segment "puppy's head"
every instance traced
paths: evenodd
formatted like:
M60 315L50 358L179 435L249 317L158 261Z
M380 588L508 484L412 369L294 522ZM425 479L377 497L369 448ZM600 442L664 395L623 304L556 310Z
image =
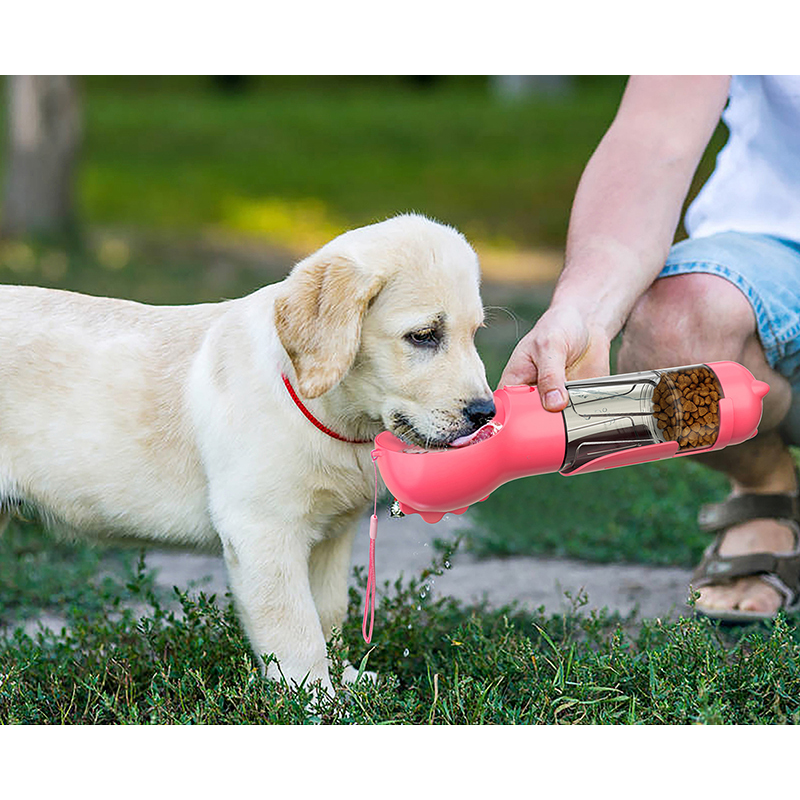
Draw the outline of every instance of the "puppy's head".
M284 283L274 306L277 333L295 369L299 392L306 398L319 397L339 385L354 415L366 417L410 443L426 447L442 447L482 426L494 413L493 399L473 339L484 318L479 292L479 269L476 255L463 236L451 228L416 215L405 215L345 233L297 265Z

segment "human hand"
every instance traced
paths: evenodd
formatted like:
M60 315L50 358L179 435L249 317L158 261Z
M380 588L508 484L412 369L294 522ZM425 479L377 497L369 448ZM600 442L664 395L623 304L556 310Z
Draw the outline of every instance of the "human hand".
M544 408L549 411L561 411L567 404L566 380L603 376L609 374L610 337L602 327L587 322L584 316L571 306L552 307L545 312L530 332L518 342L500 378L499 386L523 384L537 385Z

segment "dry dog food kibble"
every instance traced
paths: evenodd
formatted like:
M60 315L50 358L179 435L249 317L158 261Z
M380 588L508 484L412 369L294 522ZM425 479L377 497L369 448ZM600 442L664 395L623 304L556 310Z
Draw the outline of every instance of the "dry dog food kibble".
M653 393L653 413L665 441L678 441L680 449L711 447L715 443L719 430L719 400L722 396L721 387L713 371L703 365L675 371L663 374Z

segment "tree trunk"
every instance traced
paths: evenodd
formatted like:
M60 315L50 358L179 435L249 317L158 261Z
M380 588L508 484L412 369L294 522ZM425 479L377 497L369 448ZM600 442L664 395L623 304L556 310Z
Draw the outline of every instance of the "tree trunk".
M30 236L62 236L74 232L76 220L74 205L74 171L80 136L80 106L75 79L68 76L10 76L8 80L9 126L7 172L0 224L0 234L13 237Z

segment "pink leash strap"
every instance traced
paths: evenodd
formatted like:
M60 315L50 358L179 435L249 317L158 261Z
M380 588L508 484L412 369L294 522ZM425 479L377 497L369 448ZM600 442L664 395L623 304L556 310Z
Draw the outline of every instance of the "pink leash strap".
M371 643L374 622L375 608L376 575L375 562L375 546L378 520L377 515L377 502L378 484L376 460L379 455L377 451L373 451L372 458L375 474L374 510L370 520L369 534L370 538L368 575L365 596L365 603L362 627L362 636L367 644ZM369 616L369 629L367 632L367 620Z
M376 583L375 560L375 540L377 529L377 517L374 513L370 520L370 531L369 562L364 613L362 627L362 633L364 640L368 645L371 641L374 623L375 609L375 597ZM369 629L367 632L367 619L369 615Z

